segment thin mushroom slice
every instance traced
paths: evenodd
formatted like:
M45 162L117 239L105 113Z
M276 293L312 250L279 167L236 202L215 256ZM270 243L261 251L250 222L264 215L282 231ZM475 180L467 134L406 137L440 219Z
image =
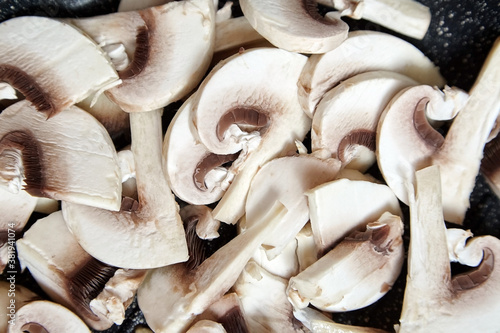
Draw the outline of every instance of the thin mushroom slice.
M5 21L0 24L0 48L2 52L0 56L0 80L8 83L18 90L41 112L50 117L89 96L119 83L118 76L111 63L96 43L73 27L55 19L33 16L24 16Z
M197 322L186 331L186 333L225 333L227 332L222 324L209 320L205 319Z
M377 126L380 115L393 96L404 88L418 84L417 82L399 73L382 71L373 71L358 74L344 81L324 95L315 112L313 118L311 136L312 154L322 152L322 155L339 159L344 167L353 168L364 172L376 161L375 148Z
M393 99L384 112L379 123L377 138L377 160L384 179L401 201L408 203L406 183L413 182L414 171L430 165L440 165L442 186L445 190L442 196L445 221L461 224L469 204L469 198L479 172L483 150L500 110L500 38L491 51L465 103L454 94L451 99L452 103L448 103L446 90L442 93L429 86L418 86L404 90ZM429 109L452 108L454 103L460 111L454 119L445 137L430 127L424 116Z
M233 291L228 293L210 305L205 312L198 316L201 321L209 319L210 321L220 323L224 329L228 332L250 333L245 314L239 296Z
M270 2L263 0L241 0L240 5L244 15L255 29L275 46L293 52L312 54L313 53L325 53L339 46L347 37L349 27L346 23L342 21L337 13L327 13L325 17L321 16L318 12L315 1L303 0L292 0L294 1L280 0Z
M138 197L138 201L122 200L122 209L118 212L114 212L91 207L63 202L62 208L66 223L83 248L93 256L101 261L114 266L125 268L143 269L163 266L188 260L188 253L182 221L178 212L179 208L163 174L161 150L162 148L161 109L147 112L130 113L132 140L132 151L134 156ZM127 252L127 256L122 255Z
M307 59L304 55L273 48L258 48L241 52L219 63L207 76L196 93L196 99L192 119L200 140L213 154L226 155L241 151L237 160L233 162L231 169L236 175L221 200L214 209L214 217L221 221L234 224L244 213L245 198L252 178L261 166L271 159L296 150L295 141L302 141L310 128L310 119L304 114L297 100L297 80Z
M267 256L271 260L280 254L285 247L291 242L309 220L309 208L307 202L306 191L335 179L340 168L339 160L332 159L322 160L309 155L299 155L297 156L288 156L275 159L265 164L254 177L249 191L245 207L246 215L245 227L248 228L260 221L262 213L267 211L274 200L279 200L284 204L288 211L282 222L283 227L278 234L271 234L263 243Z
M389 291L399 275L404 261L404 250L402 237L403 229L403 224L400 217L386 212L379 217L377 221L367 223L365 232L355 232L347 237L329 252L303 271L290 279L287 289L287 294L294 307L301 309L306 307L310 304L321 310L330 312L349 311L365 307L375 302Z
M8 333L39 332L43 333L62 332L87 333L91 332L87 326L78 316L68 309L63 306L56 303L44 300L38 300L29 303L21 307L16 314L15 324L8 327Z
M181 218L185 224L191 222L196 222L195 229L196 235L201 239L210 240L220 237L218 230L220 226L220 221L213 218L212 211L210 207L202 205L186 205L180 209L179 213Z
M440 197L445 189L440 182L440 167L434 165L417 171L414 185L409 184L408 189L410 201L410 229L411 235L408 259L408 272L399 332L473 332L497 332L499 328L497 317L500 310L500 275L498 271L500 252L500 240L492 236L475 237L464 243L459 255L460 261L472 263L476 267L467 272L452 276L451 272L446 231Z
M232 288L240 298L244 312L246 316L250 332L306 332L300 323L297 323L293 315L292 304L287 300L286 289L289 280L270 273L259 265L251 259L247 264Z
M395 215L402 216L399 201L390 188L383 184L378 184L362 180L350 180L344 178L325 183L306 192L308 204L310 208L310 219L312 232L319 255L323 254L355 230L378 218L383 212L389 212Z
M407 76L422 84L441 87L446 83L438 68L415 46L404 40L386 33L360 30L351 32L346 40L337 48L322 55L311 55L308 60L299 79L299 99L304 111L312 117L319 102L325 93L342 81L350 77L363 72L380 70L396 72Z
M91 36L103 47L109 46L113 51L122 44L125 49L116 57L129 59L129 63L119 74L123 83L106 91L109 98L127 112L142 112L161 108L182 98L197 86L208 68L213 54L215 23L215 10L213 0L192 0L190 1L176 1L138 11L114 13L90 18L67 20L72 24L76 25Z
M71 106L57 116L48 119L27 101L23 100L12 105L0 114L0 182L14 193L24 190L32 195L67 201L113 210L119 210L121 195L120 174L116 151L109 135L102 125L92 116L75 106Z
M247 230L230 241L202 263L195 270L190 271L183 263L150 270L138 291L138 304L145 317L147 324L156 332L174 332L186 330L196 317L202 313L213 303L222 297L232 286L257 248L269 233L275 232L286 210L282 204L277 202L259 224Z
M7 276L7 280L2 280L0 283L0 306L2 309L0 319L0 332L7 332L8 326L15 322L16 318L16 312L24 305L30 302L41 299L42 298L29 289L15 282L15 276Z

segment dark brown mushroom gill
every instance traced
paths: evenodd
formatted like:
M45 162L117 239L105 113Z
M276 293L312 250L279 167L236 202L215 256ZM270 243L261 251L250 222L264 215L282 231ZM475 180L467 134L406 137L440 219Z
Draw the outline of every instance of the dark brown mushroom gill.
M34 333L50 333L44 326L38 323L32 322L30 322L25 324L21 327L21 331L23 332Z
M205 178L208 173L215 168L222 166L237 159L239 153L224 155L209 153L198 163L195 169L193 176L193 181L195 185L198 189L203 191L207 191L208 189L205 182Z
M374 152L376 148L376 134L374 131L365 129L358 129L350 132L345 136L341 140L337 149L337 156L342 163L346 162L347 158L347 154L354 146L358 145L363 146L369 149Z
M269 126L269 118L264 111L259 109L255 107L239 106L232 109L228 111L220 118L216 128L217 137L219 141L223 141L225 133L232 124L236 124L241 127L246 131L251 130L258 130L262 134L266 131Z
M480 286L483 283L489 278L494 269L494 262L495 260L493 251L489 248L483 248L483 257L481 262L478 267L470 271L461 273L454 276L451 281L452 286L453 290L457 293Z
M146 66L150 57L150 52L151 48L149 40L150 40L150 28L146 25L142 25L137 30L136 41L136 45L133 58L130 64L123 70L118 72L120 79L124 80L131 79L140 74Z
M429 98L424 97L420 100L415 107L413 115L413 124L415 129L424 142L430 147L436 150L440 148L443 144L445 139L438 131L431 126L426 117L426 109L429 103Z

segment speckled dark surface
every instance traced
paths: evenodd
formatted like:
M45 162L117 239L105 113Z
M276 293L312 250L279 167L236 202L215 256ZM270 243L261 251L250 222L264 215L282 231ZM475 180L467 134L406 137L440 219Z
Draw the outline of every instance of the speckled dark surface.
M454 85L466 90L471 87L495 38L500 35L500 2L496 0L467 0L463 1L451 0L421 0L422 3L430 7L433 17L428 33L422 41L401 36L422 50L441 70L449 85ZM0 21L15 16L32 14L58 17L73 16L80 17L106 13L116 10L119 0L29 1L13 1L9 0L0 2ZM401 307L406 273L404 269L400 277L391 291L374 305L361 310L334 315L334 319L343 323L381 328L392 331L393 325L397 324ZM472 230L475 235L490 234L500 238L500 201L490 190L483 178L479 175L474 192L471 196L471 207L466 216L464 227ZM127 311L127 320L119 327L114 327L105 332L132 332L135 326L145 322L135 302ZM370 22L345 19L353 29L365 29L391 32ZM407 227L405 235L405 245L408 246L409 232ZM234 0L236 13L238 11L238 2ZM403 206L403 210L407 213L407 207ZM27 276L23 281L30 281Z

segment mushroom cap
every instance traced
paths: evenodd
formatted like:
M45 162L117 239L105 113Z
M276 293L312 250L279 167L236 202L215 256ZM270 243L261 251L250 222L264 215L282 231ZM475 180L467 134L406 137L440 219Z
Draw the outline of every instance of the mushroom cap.
M299 80L299 100L304 110L312 117L315 111L316 106L326 92L343 80L362 72L381 70L397 72L411 78L420 83L441 87L446 83L438 68L415 46L404 40L386 33L360 30L351 32L346 40L336 49L321 55L310 55Z
M71 106L57 116L48 119L27 101L23 100L11 105L0 114L0 163L3 167L0 173L3 182L8 184L12 191L17 191L22 188L34 196L41 196L113 210L118 210L120 205L121 188L120 173L116 151L109 135L103 126L91 115L75 106ZM15 172L9 172L12 168L19 170ZM23 168L24 172L20 173L19 168ZM16 159L12 160L13 155Z
M0 79L9 83L25 95L26 99L32 102L39 111L43 112L49 117L78 102L90 95L118 83L118 76L108 58L95 42L70 25L55 19L35 16L24 16L7 20L0 24L0 48L2 52L0 56Z
M255 29L275 46L290 51L301 53L325 53L339 46L347 37L349 26L338 17L340 16L328 14L324 18L318 13L315 2L311 1L293 0L276 0L271 2L264 0L241 0L240 5L244 15Z
M395 72L379 71L360 73L344 81L325 94L318 105L313 117L311 136L311 144L313 153L318 150L322 150L330 156L340 159L343 165L352 168L358 169L363 172L367 170L376 159L375 152L376 131L380 115L393 96L402 89L419 83L406 76ZM360 146L365 147L369 150L358 149Z

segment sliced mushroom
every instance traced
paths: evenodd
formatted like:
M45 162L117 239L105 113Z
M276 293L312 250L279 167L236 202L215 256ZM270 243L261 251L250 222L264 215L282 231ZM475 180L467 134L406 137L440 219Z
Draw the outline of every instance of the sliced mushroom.
M245 314L239 296L234 292L229 292L215 302L211 304L207 310L198 317L202 321L210 319L209 321L218 323L228 332L250 333ZM197 326L196 324L191 327Z
M130 113L132 140L132 151L134 156L138 197L138 202L133 200L122 200L122 209L118 212L99 209L93 207L63 202L62 209L66 223L83 248L94 257L106 263L117 267L143 269L163 266L188 260L188 253L183 225L178 212L179 208L163 174L161 150L162 149L161 110ZM122 255L127 252L127 256Z
M185 224L194 221L196 222L195 229L197 236L202 239L209 240L214 239L219 237L218 230L220 226L220 221L214 219L212 215L212 210L210 207L201 205L186 205L180 209L179 213L182 220Z
M240 17L230 18L216 23L216 30L214 52L220 52L241 47L250 44L264 40L264 37L257 32L250 24L245 16L238 16Z
M231 287L256 249L270 232L275 232L286 211L283 205L276 203L259 224L247 229L244 233L237 236L207 259L193 271L188 271L183 263L150 270L138 291L138 304L144 315L147 323L156 332L174 332L186 330L198 314L202 313L214 302L224 295Z
M116 151L109 135L101 124L92 116L75 106L71 106L57 116L47 120L43 114L38 112L30 102L24 100L16 103L3 111L0 115L0 182L14 193L24 190L32 195L79 203L112 210L118 210L120 206L121 189L120 174Z
M232 165L232 169L236 175L228 189L214 210L214 217L221 221L234 224L244 213L245 198L252 178L260 167L271 159L295 150L295 140L302 141L310 127L310 120L303 112L297 100L297 79L307 58L302 55L274 48L260 48L244 51L221 62L207 76L196 93L193 121L201 141L211 153L228 155L241 151L238 158Z
M500 240L492 236L474 237L465 244L460 254L463 261L474 263L477 267L467 272L455 276L451 275L450 263L446 235L446 229L443 219L443 212L441 196L445 190L440 179L440 166L433 165L417 171L414 185L409 184L410 220L411 237L408 258L408 272L399 332L469 332L473 331L488 332L497 332L499 327L497 318L500 308L498 300L500 293L500 276L497 270L500 254Z
M351 32L346 40L337 48L322 55L314 55L310 56L299 79L299 100L304 110L312 117L315 111L316 106L326 92L343 80L362 72L381 70L397 72L411 78L420 83L440 87L444 86L445 82L438 69L418 48L400 38L381 32L359 30Z
M240 5L244 15L255 29L275 46L289 51L312 54L313 53L325 53L339 46L347 37L349 26L340 19L338 13L333 12L327 13L325 17L321 16L317 9L315 1L301 0L297 0L291 1L281 0L270 2L263 0L240 0Z
M41 332L41 333L62 332L87 333L91 332L82 320L72 312L63 306L53 302L42 300L34 301L21 307L16 314L15 324L8 327L8 333Z
M16 313L21 307L30 302L41 299L38 295L29 289L21 285L15 281L15 274L13 278L7 275L7 280L0 281L0 306L2 310L0 313L0 332L7 332L7 329L10 324L15 322L16 318Z
M342 12L341 15L345 15L355 19L364 19L375 23L407 36L418 39L423 39L427 32L431 21L431 13L429 8L420 2L412 0L340 0L318 0L319 3L326 6L333 7Z
M0 47L3 51L0 57L0 80L8 83L18 90L41 112L50 117L93 94L111 87L119 83L118 76L108 59L100 48L89 38L73 27L58 20L35 16L25 16L7 20L0 24Z
M366 231L353 233L317 261L296 276L290 279L287 289L288 296L295 308L303 309L310 304L324 311L334 312L355 310L369 305L375 302L389 291L399 275L404 261L404 249L402 237L403 229L403 224L400 217L386 212L379 217L377 221L371 222L366 225Z
M183 97L196 87L208 68L213 53L215 18L214 0L192 0L190 1L173 1L160 6L152 7L138 11L115 13L83 19L71 19L67 21L77 26L87 33L103 47L123 45L127 57L131 60L129 65L118 73L123 83L105 92L109 98L127 112L141 112L161 108Z
M307 223L297 235L296 234L297 248L296 253L298 261L299 267L299 272L305 269L315 262L318 258L318 252L310 223Z
M429 86L419 86L407 89L395 96L382 115L377 132L378 163L385 180L401 201L408 203L406 183L413 181L414 171L430 165L441 165L441 179L444 190L442 196L445 221L462 224L465 213L469 206L469 200L479 169L484 146L497 118L500 107L500 38L490 53L465 104L458 96L452 95L451 101L447 101L447 91L442 93ZM455 118L445 138L429 126L423 113L432 109L451 108L462 109Z
M344 167L354 168L364 172L376 161L375 151L376 131L380 115L393 96L402 89L417 84L417 82L399 73L382 71L360 73L344 81L324 95L316 110L313 117L311 136L312 153L315 153L320 150L324 156L338 158Z
M287 300L286 289L289 280L271 274L251 259L247 264L238 279L234 284L233 289L239 296L249 325L249 332L305 332L304 328L295 320L291 303Z
M395 215L402 216L398 199L388 186L363 180L350 180L345 178L328 182L311 189L306 192L310 213L311 228L319 255L324 254L349 234L370 222L376 220L383 212L389 212Z

